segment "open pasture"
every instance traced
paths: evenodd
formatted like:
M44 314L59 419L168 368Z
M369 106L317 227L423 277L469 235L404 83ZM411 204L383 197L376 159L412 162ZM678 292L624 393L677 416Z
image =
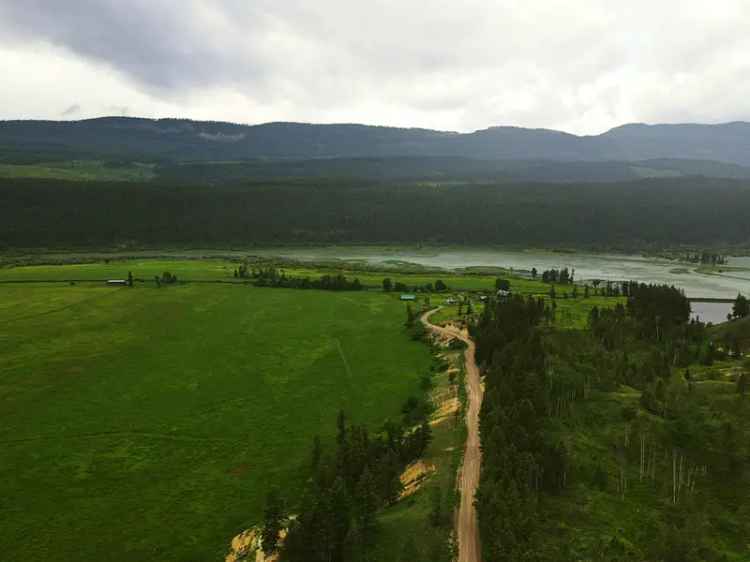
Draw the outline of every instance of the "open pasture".
M108 561L221 560L232 536L260 519L265 493L273 483L292 494L301 483L293 479L309 456L313 435L320 433L324 443L332 441L336 413L342 407L355 420L376 427L388 417L396 417L406 396L419 393L419 376L428 370L431 359L427 346L409 339L404 330L404 306L395 296L376 292L348 293L256 288L244 285L192 283L156 288L153 283L113 288L97 283L0 284L0 495L4 521L0 528L0 551L4 560ZM105 264L35 268L37 279L124 277L129 269L143 278L168 270L181 276L227 276L221 263L153 261L146 266ZM2 279L30 272L4 268Z

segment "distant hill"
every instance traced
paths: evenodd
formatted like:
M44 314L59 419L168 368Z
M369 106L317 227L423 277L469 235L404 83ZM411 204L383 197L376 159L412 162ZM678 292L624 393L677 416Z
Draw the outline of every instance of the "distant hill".
M109 117L80 121L0 121L0 160L7 163L92 158L179 162L265 159L374 158L419 157L462 158L487 161L560 162L591 163L658 161L655 169L664 169L664 160L698 160L695 173L702 174L707 170L723 177L744 177L745 171L727 168L722 165L750 166L750 123L654 125L635 124L625 125L596 136L579 136L551 130L497 127L465 134L441 131L346 124L322 125L294 123L274 123L251 125L171 119L152 120L139 118Z

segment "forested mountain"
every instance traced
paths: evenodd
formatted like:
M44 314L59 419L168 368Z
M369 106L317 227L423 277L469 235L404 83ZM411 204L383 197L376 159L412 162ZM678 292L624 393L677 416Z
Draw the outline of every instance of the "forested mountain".
M715 125L625 125L596 136L579 136L546 129L527 129L515 127L495 127L466 134L420 129L409 129L348 124L320 125L296 123L271 123L251 126L218 122L202 122L179 119L152 119L110 117L79 121L6 121L0 123L0 152L18 159L41 154L46 158L68 158L94 155L130 159L186 161L239 160L259 158L334 158L422 156L470 158L484 160L537 160L595 162L664 159L708 160L750 166L750 123L739 122Z
M708 245L750 245L750 221L746 220L750 202L750 184L739 180L695 179L648 179L637 182L565 184L522 183L434 185L394 182L288 180L209 186L183 184L78 182L34 179L0 179L0 244L9 247L42 247L136 245L152 246L293 243L399 243L514 244L526 246L581 246L629 249L681 244Z

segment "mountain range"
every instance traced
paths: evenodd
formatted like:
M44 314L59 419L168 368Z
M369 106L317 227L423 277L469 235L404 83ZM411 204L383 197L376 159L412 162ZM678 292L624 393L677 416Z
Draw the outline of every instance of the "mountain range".
M412 128L400 128L351 124L312 124L279 122L256 125L177 119L153 119L118 117L106 117L79 121L45 121L21 120L0 122L0 151L5 161L38 155L50 158L66 158L95 156L127 160L166 161L214 161L266 159L367 158L414 157L454 157L481 160L577 162L630 162L654 160L690 160L750 167L750 122L738 122L710 125L702 124L622 125L599 135L579 136L554 130L511 127L494 127L470 133L461 133Z

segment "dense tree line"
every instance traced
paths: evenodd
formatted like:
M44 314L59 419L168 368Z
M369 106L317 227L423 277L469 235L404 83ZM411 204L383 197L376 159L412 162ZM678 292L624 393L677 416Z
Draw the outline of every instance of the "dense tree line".
M410 286L398 281L394 281L389 278L384 278L382 282L383 291L388 292L394 291L397 292L407 292L409 291L421 293L444 292L448 290L448 286L443 281L439 279L432 283L428 283L421 285L414 285Z
M562 442L548 440L543 431L543 420L548 414L549 383L543 343L538 327L544 316L543 300L514 298L488 303L472 331L477 344L477 358L484 365L486 390L480 417L482 441L483 465L477 499L484 560L528 560L533 553L535 537L538 531L537 514L540 492L556 493L566 485L568 453Z
M401 421L387 421L378 433L372 435L366 427L350 423L342 411L338 416L335 446L329 451L325 450L319 438L315 438L312 445L309 464L304 468L308 483L300 500L295 502L294 517L288 519L277 491L269 490L263 528L263 548L267 555L279 549L281 560L288 562L340 562L365 560L377 536L377 511L398 500L403 488L400 477L406 465L421 457L433 436L427 419L431 409L428 403L412 396L403 404ZM288 525L288 533L282 545L278 544L279 531Z
M542 281L546 283L573 284L574 282L574 278L575 270L569 271L567 267L560 270L554 269L542 271Z
M488 185L446 185L427 189L415 185L358 181L273 181L220 186L83 182L31 179L1 179L0 184L0 242L6 247L54 247L204 245L299 243L427 243L557 245L593 246L625 249L670 244L746 244L750 238L750 224L744 211L750 207L750 185L726 180L650 180L621 184L552 185L527 183Z
M737 417L728 416L726 399L698 392L691 370L699 370L694 364L707 365L726 352L713 348L706 325L689 319L689 304L682 292L672 287L627 283L619 289L628 301L612 308L592 310L587 330L560 331L545 327L543 302L516 297L490 303L471 330L477 345L477 357L486 372L486 391L481 413L483 468L477 502L485 561L524 560L610 560L645 559L669 562L719 560L710 538L719 531L706 508L718 496L729 513L745 495L742 486L747 482L748 452ZM587 488L626 498L636 485L645 497L657 496L660 507L657 518L635 530L636 535L585 545L591 559L567 545L553 546L546 534L548 496L563 493L576 495ZM582 434L594 436L603 422L617 427L623 421L576 416L576 403L588 401L593 393L618 391L624 385L641 390L639 407L624 406L621 414L628 431L615 430L606 456L571 456L568 443ZM736 396L741 400L749 391L750 361L736 375Z
M253 283L259 287L291 288L300 289L313 289L337 291L358 291L364 288L358 278L350 280L342 274L331 275L327 274L321 276L317 279L312 279L308 277L300 277L288 276L285 272L274 267L254 269L249 273L246 273L247 270L240 269L238 274L248 276L253 279Z
M750 316L750 302L747 297L739 293L733 305L731 317L735 319L741 319Z

